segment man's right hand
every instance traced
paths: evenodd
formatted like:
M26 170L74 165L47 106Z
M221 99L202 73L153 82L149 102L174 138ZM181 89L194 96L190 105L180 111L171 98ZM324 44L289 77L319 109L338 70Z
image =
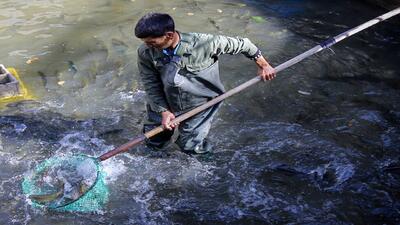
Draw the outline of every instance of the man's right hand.
M175 118L174 114L169 111L165 111L161 113L162 117L162 121L161 123L165 129L171 130L177 126L179 124L177 123L170 123L171 121L175 119Z

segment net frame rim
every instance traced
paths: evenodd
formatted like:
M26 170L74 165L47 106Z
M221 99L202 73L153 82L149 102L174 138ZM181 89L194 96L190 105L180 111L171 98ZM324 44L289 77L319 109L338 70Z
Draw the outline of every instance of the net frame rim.
M61 156L67 158L77 157L81 157L88 158L92 160L96 166L96 178L94 183L90 186L88 190L76 199L72 201L61 205L55 206L42 204L38 202L33 200L38 206L44 207L50 209L59 210L79 201L97 185L99 181L99 177L101 176L100 172L102 167L101 167L99 158L92 156L84 154L75 154L77 155L72 154L72 155ZM43 162L39 164L38 165L37 167L48 162L49 159L48 159ZM37 171L37 169L35 169L35 174ZM60 158L62 157L57 157Z

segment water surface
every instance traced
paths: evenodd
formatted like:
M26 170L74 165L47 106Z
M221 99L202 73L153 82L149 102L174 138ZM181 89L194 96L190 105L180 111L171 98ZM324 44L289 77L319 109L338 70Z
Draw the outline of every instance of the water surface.
M21 184L23 177L39 163L50 157L70 153L82 153L97 156L125 142L140 133L145 114L143 88L138 82L138 73L136 65L136 49L140 43L133 35L133 25L146 12L159 11L170 13L175 18L178 30L185 32L203 32L247 37L257 44L274 67L329 38L384 13L382 9L357 1L222 1L194 0L176 1L106 0L90 1L63 0L45 1L3 0L0 4L0 63L16 68L36 100L9 104L0 111L0 224L270 224L398 224L400 219L400 160L399 156L400 134L399 76L400 42L399 18L395 18L360 33L282 72L271 82L260 84L224 102L209 136L215 145L213 156L193 157L180 153L174 145L164 152L150 152L142 146L102 163L107 175L106 180L110 190L110 201L103 209L91 214L49 212L33 208L22 193ZM242 56L224 56L220 59L222 80L228 90L255 76L256 70L255 64Z

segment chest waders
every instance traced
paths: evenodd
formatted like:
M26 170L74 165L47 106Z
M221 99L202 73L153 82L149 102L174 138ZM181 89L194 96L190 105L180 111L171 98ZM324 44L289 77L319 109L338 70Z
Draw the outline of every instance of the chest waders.
M182 60L181 56L174 56L167 55L158 59L155 66L159 70L164 92L171 112L178 116L186 112L195 107L203 104L211 99L224 93L224 88L220 80L219 73L218 61L202 71L196 72L189 72L186 68L181 68ZM176 142L181 149L185 151L200 153L204 150L204 140L208 134L211 124L212 119L216 113L220 104L218 104L202 112L183 122L179 126L179 136ZM147 146L155 148L162 148L169 143L173 133L172 131L166 131L147 141ZM144 125L144 132L148 131L161 124L161 115L152 111L147 106L149 123Z

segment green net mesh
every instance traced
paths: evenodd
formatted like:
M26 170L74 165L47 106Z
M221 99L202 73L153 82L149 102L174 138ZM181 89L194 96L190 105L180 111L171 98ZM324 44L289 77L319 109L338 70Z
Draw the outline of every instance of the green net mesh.
M23 192L28 196L34 207L45 208L58 211L68 211L91 212L100 210L108 200L109 196L109 191L105 183L105 174L102 170L99 159L93 157L84 155L74 155L72 156L52 157L39 164L32 173L25 176L22 185Z

